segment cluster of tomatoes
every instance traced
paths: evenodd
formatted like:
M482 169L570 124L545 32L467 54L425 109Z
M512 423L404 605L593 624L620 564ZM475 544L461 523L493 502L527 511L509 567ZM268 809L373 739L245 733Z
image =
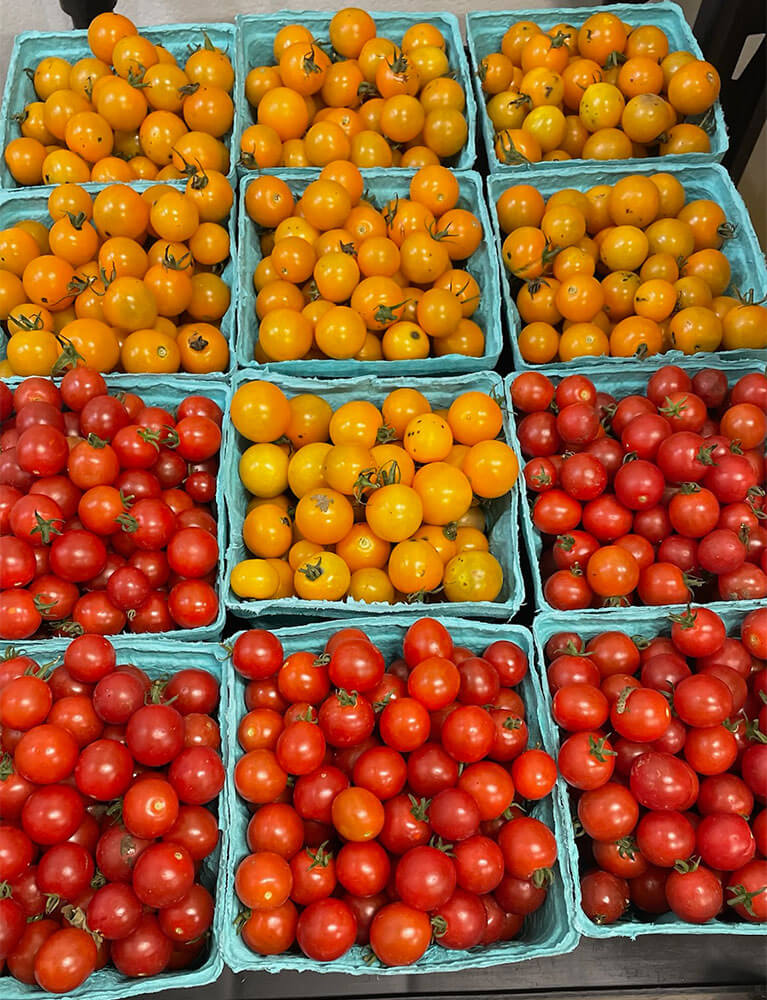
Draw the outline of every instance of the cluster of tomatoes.
M542 821L525 813L514 797L534 803L549 794L557 777L553 759L541 749L529 749L524 704L516 689L528 671L527 655L516 643L501 639L490 644L481 656L456 645L442 623L426 618L417 620L405 633L401 657L386 666L383 654L360 629L345 628L333 633L321 655L303 649L285 657L278 637L266 631L248 631L237 638L232 651L233 667L246 679L245 702L248 710L239 723L238 736L243 753L234 766L235 789L253 811L246 831L249 854L237 865L234 889L246 909L239 930L248 947L262 955L285 952L296 943L306 956L321 963L336 960L355 944L368 944L382 965L410 965L422 956L433 939L445 949L463 949L510 939L520 932L525 917L544 904L557 856L554 834Z
M661 636L639 642L618 631L598 633L585 644L576 632L558 632L547 641L545 650L553 717L563 732L557 767L577 798L577 817L585 835L581 840L584 872L581 878L582 907L591 920L607 925L625 916L630 905L645 920L670 911L682 920L697 924L729 915L751 922L767 922L767 729L767 609L754 610L742 620L739 637L727 637L724 621L712 610L698 606L673 622L669 639Z
M48 198L48 220L23 219L0 232L0 318L8 332L6 375L55 375L77 362L105 373L119 368L132 373L169 373L183 370L199 374L226 370L229 360L229 345L219 326L230 305L230 288L219 274L230 255L230 238L225 222L234 202L232 189L223 173L199 170L190 177L184 190L160 182L140 192L127 184L111 184L93 196L78 184L66 183L54 188Z
M481 59L479 73L487 100L487 113L495 131L495 153L500 163L513 164L576 158L606 160L669 154L708 153L711 147L707 129L714 125L709 113L720 93L720 77L715 67L686 50L669 51L669 39L659 26L648 24L632 27L611 11L594 13L578 27L563 22L546 31L530 20L517 21L504 33L500 50Z
M584 191L564 188L545 198L536 187L525 183L511 186L497 198L496 209L503 238L502 259L515 287L517 308L523 324L517 342L521 357L531 365L605 355L624 358L659 354L673 348L686 354L741 349L761 350L767 348L767 308L753 299L727 294L731 281L731 265L721 246L735 233L719 203L705 198L688 201L682 183L670 173L627 175L613 184L600 183Z
M17 185L28 185L95 182L131 182L137 179L176 179L187 175L191 165L228 173L230 152L222 139L231 129L235 109L231 96L235 74L227 54L214 46L205 35L203 44L189 53L182 68L167 49L142 36L129 18L109 11L95 17L88 28L88 43L93 54L71 63L60 56L45 56L30 73L36 97L15 115L22 133L5 147L5 162Z
M59 387L50 380L35 377L24 380L12 391L0 381L0 638L14 640L30 638L43 629L54 634L90 633L113 634L127 627L134 632L159 632L210 625L217 617L219 605L214 583L219 554L213 510L223 414L216 403L203 395L183 398L173 416L165 407L148 405L136 394L109 395L103 376L93 370L77 368L65 374Z
M556 386L539 372L523 373L516 378L510 391L515 408L525 414L517 425L527 487L535 497L531 514L533 524L545 539L541 567L546 601L558 610L628 604L665 605L689 602L692 588L703 586L706 600L751 600L767 598L767 532L762 523L765 517L765 438L767 434L767 376L756 372L742 376L731 388L721 370L702 369L692 377L676 366L664 366L649 378L644 394L630 394L618 400L583 376L567 376Z
M245 80L245 95L255 114L256 123L245 128L241 138L241 160L249 168L324 166L334 160L347 160L363 168L400 166L414 168L454 158L467 143L468 125L464 114L465 92L450 66L444 37L436 25L425 22L414 23L406 31L399 44L378 34L373 16L359 8L340 9L329 21L329 43L317 40L306 25L287 24L277 32L273 44L274 64L252 67Z
M226 778L219 754L220 730L213 716L219 699L218 681L204 669L182 669L172 677L152 680L142 668L118 662L114 646L100 635L84 635L71 641L58 668L19 654L3 661L0 671L0 728L3 752L3 779L0 783L0 881L0 964L14 979L58 995L73 990L110 962L125 977L150 976L196 963L204 951L213 917L214 900L201 881L201 867L219 843L214 806Z
M239 459L239 477L250 498L242 529L243 542L254 558L246 558L231 569L230 586L237 597L262 600L295 596L306 600L384 602L444 597L447 601L495 601L504 586L503 568L489 549L486 514L480 503L507 495L518 475L516 453L499 437L504 421L500 405L487 393L472 390L456 396L447 410L435 411L424 394L413 388L398 388L387 394L380 408L363 399L343 403L334 410L324 398L309 392L287 397L276 384L256 380L238 387L230 404L233 425L250 444Z
M475 278L461 267L481 245L484 227L472 211L458 206L461 185L454 173L439 164L421 168L411 179L408 198L393 198L379 210L365 194L363 178L356 165L338 160L324 167L318 179L308 184L297 202L285 180L264 174L247 185L244 203L249 216L264 232L260 239L262 255L253 275L259 329L254 358L263 363L311 358L354 359L364 361L419 359L450 354L483 356L485 341L483 330L470 318L480 305L481 291Z

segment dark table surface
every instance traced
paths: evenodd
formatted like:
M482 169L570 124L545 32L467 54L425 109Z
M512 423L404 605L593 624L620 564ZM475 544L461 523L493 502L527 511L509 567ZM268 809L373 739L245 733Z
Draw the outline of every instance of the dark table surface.
M406 996L424 1000L493 1000L503 997L555 998L559 1000L608 1000L612 997L638 1000L767 1000L767 938L691 934L683 936L647 935L632 942L624 937L598 941L583 939L576 951L564 956L444 975L345 976L336 974L290 973L271 975L264 973L233 974L227 969L216 984L195 991L195 1000L306 998L356 997L377 1000ZM188 1000L188 994L182 990L163 993L163 1000Z

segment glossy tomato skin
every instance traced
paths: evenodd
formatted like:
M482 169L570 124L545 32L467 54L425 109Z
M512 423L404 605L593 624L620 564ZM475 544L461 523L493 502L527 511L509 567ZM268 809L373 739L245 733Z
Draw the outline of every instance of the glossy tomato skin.
M350 907L341 900L331 899L323 899L310 904L299 917L296 932L297 941L303 952L312 960L324 962L331 961L343 955L355 941L357 930L356 919Z

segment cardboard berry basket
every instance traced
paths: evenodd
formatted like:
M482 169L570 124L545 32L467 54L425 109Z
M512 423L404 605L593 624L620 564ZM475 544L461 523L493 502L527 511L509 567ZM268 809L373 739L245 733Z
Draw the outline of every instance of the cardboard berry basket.
M308 28L317 41L328 43L329 24L332 14L325 10L292 10L239 15L235 19L236 29L235 97L236 115L236 142L233 152L233 162L242 176L253 174L240 161L240 139L243 131L257 119L245 96L245 80L249 71L254 67L274 64L273 41L279 30L287 24L298 23ZM446 42L446 50L452 75L464 88L466 103L463 113L468 125L467 141L462 150L445 164L457 170L472 169L476 158L476 131L477 109L470 71L458 20L455 14L435 11L413 12L379 11L372 10L371 15L375 21L378 33L398 45L408 28L420 22L429 22L440 30ZM388 168L396 173L399 168Z
M239 460L248 443L235 429L230 420L225 425L222 466L224 471L230 536L226 557L225 597L227 610L241 619L249 620L264 615L293 615L302 618L332 618L356 616L360 614L390 616L405 607L416 613L440 616L486 617L509 620L517 613L524 599L524 583L521 570L517 528L518 484L506 495L489 503L485 510L490 526L489 534L490 550L502 565L505 585L496 601L458 602L414 602L399 606L378 602L304 600L297 597L262 600L243 599L235 595L228 583L232 569L241 561L250 557L241 536L249 495L239 479L238 466ZM427 385L417 379L380 379L373 377L339 380L302 379L266 374L264 379L277 385L289 397L302 393L315 393L326 399L334 409L347 402L363 399L380 406L389 393L400 386L422 390L434 407L446 407L461 393L471 390L485 391L500 400L503 391L500 377L494 371L434 380ZM241 372L235 376L233 389L258 378L259 373ZM510 443L508 432L504 427L504 438Z
M223 929L224 961L234 972L253 971L265 972L304 971L366 975L424 974L496 966L567 953L575 948L580 938L573 925L572 894L574 889L568 863L562 852L555 868L554 881L543 906L525 920L521 933L513 940L466 951L451 951L433 943L421 959L406 969L366 963L362 948L355 946L338 960L323 964L306 958L297 948L280 955L260 956L248 949L233 926L241 907L233 888L236 867L247 854L246 830L251 813L233 787L233 767L242 753L235 723L245 712L244 695L246 681L230 667L228 697L232 723L228 730L227 822L224 835L227 884ZM531 667L518 689L526 704L530 746L542 741L548 751L546 716L532 659L534 651L530 632L522 626L490 624L447 617L442 620L455 642L480 653L492 642L503 638L519 645L529 657ZM417 616L393 614L385 620L363 617L354 622L381 650L388 662L400 654L404 635ZM321 653L325 643L346 621L336 621L276 630L286 655L306 648ZM564 833L561 824L565 793L560 778L551 795L533 805L530 813L552 827L560 845Z
M52 189L37 186L9 191L0 190L0 229L5 229L24 219L33 219L49 226L53 224L48 211L48 198ZM230 305L220 322L219 328L231 347L227 372L235 370L235 321L238 297L238 276L236 238L237 234L236 209L234 204L225 223L230 239L230 254L221 273L221 277L230 289ZM117 372L109 373L107 377L119 382L145 379L149 382L168 377L173 378L180 376L187 380L196 379L202 382L223 378L225 372L217 372L195 375L180 371L169 376L154 374L133 374ZM105 184L86 183L81 186L95 198L98 193L111 185ZM0 359L5 358L7 340L5 332L0 323ZM128 186L144 192L156 182L134 181ZM168 183L183 190L184 182L174 181Z
M562 188L573 188L584 192L599 184L614 184L622 178L634 174L653 174L661 171L671 173L684 187L688 202L698 199L712 199L721 206L733 228L733 235L721 248L731 264L731 282L726 294L749 293L753 289L757 301L767 294L767 266L746 205L726 170L718 164L692 165L678 157L667 157L659 166L649 160L578 163L577 167L564 162L544 164L540 171L513 174L494 174L487 178L488 208L499 256L503 241L495 207L498 199L507 188L519 183L532 184L546 198ZM517 342L522 324L515 302L512 277L501 262L501 289L507 333L510 339L515 369L539 369L545 372L564 363L556 361L545 365L533 365L521 356ZM688 356L674 349L646 360L687 366L690 357L713 364L729 360L744 361L750 359L767 363L767 350L720 350ZM635 366L637 358L595 357L578 357L569 363L572 369L587 372L606 364Z
M263 371L337 378L371 374L387 376L460 374L491 369L496 365L502 349L501 300L499 287L500 247L496 240L486 205L480 176L473 171L457 174L461 191L458 206L474 213L482 225L484 235L478 249L462 266L478 281L481 301L471 319L481 327L485 336L484 353L479 357L457 355L393 361L368 361L321 359L276 362L260 365L254 360L254 351L258 338L258 319L255 308L256 294L253 283L254 270L262 258L258 228L245 210L245 190L255 174L242 177L238 213L238 240L239 258L236 357L238 366ZM415 171L366 170L366 194L379 208L392 198L407 198L411 179ZM287 183L297 201L309 183L319 178L319 169L286 170L281 168L270 172Z
M653 364L649 360L640 364L636 362L629 368L606 365L584 372L599 391L609 392L619 400L628 395L636 393L643 394L649 378L658 369L672 362L661 356ZM527 495L520 496L520 522L530 565L536 614L542 611L548 614L561 615L566 613L554 608L547 602L543 592L544 582L540 569L543 548L541 534L532 521L531 508L536 495L526 491ZM685 370L692 375L707 367L716 367L725 371L730 387L742 376L757 370L758 366L754 363L732 361L720 363L715 360L704 360L707 356L698 356L684 364ZM658 613L658 607L638 605L629 609L611 608L586 608L573 613L586 619L598 621L606 628L621 614ZM511 374L504 380L512 439L510 443L519 456L522 469L526 460L522 455L516 432L516 422L511 405L511 385L517 375ZM726 609L756 607L762 602L755 600L737 602L717 601L711 606L719 613ZM546 376L557 380L573 373L565 365L546 370ZM682 605L674 605L678 610Z
M532 8L497 11L478 11L467 14L467 39L474 81L481 133L491 173L522 177L534 175L543 164L534 164L530 167L502 164L495 154L493 125L485 111L485 95L477 72L482 59L491 53L501 51L501 41L506 31L518 20L532 20L544 31L564 22L579 27L594 13L613 13L631 26L651 24L661 28L669 38L669 51L687 50L700 60L704 57L692 30L685 18L682 8L669 0L651 3L622 3L599 6ZM650 164L654 170L668 169L670 164L682 160L687 164L720 162L730 146L721 105L718 99L714 104L709 153L685 153L682 157L670 155L618 161L625 167L640 163ZM591 161L575 160L556 163L560 169L570 164L578 170Z
M565 841L560 845L567 858L573 877L571 883L574 893L574 923L577 930L585 936L599 938L628 937L633 939L646 934L724 934L763 937L767 931L764 924L717 918L702 924L693 924L681 920L671 913L641 919L632 911L613 924L601 925L592 921L582 910L579 870L579 853L571 809L567 804L568 794L561 777L565 800ZM659 635L668 636L671 632L667 608L619 609L609 621L583 617L580 612L545 613L536 619L533 626L539 686L543 699L542 710L546 715L553 755L558 752L561 740L558 728L551 716L551 697L546 676L544 646L550 637L560 631L575 631L586 641L608 629L649 639ZM748 611L714 605L713 609L723 618L729 636L739 636L741 622Z
M190 969L166 972L146 978L127 978L110 965L92 974L86 982L68 995L81 1000L112 1000L116 997L137 997L173 989L202 987L217 980L223 969L222 942L226 908L226 879L222 877L223 843L222 837L215 851L201 864L200 881L214 895L215 905L214 917L209 939L198 964ZM202 669L213 675L220 684L220 701L215 714L221 731L221 753L226 767L228 743L228 702L229 690L222 666L222 652L217 643L183 643L164 636L144 636L123 635L108 637L116 649L117 663L131 663L141 668L154 680L185 668ZM19 651L41 662L58 659L59 663L69 642L65 638L38 641L26 640L18 645ZM6 975L2 980L4 997L8 1000L30 1000L48 995L36 986L29 986ZM215 807L221 829L226 826L225 786Z
M174 411L184 398L190 395L202 395L216 402L223 411L225 428L227 423L230 394L227 384L221 379L202 380L195 376L177 375L148 375L140 376L123 374L119 376L105 375L109 395L130 392L135 392L143 398L147 405L160 406ZM224 557L227 538L225 508L225 469L222 444L219 454L220 467L217 476L216 493L212 512L217 522L217 532L216 537L219 549L219 560L216 572L215 588L219 601L218 613L210 625L187 629L175 629L156 637L157 641L173 640L194 641L219 639L223 631L225 620L224 593ZM121 636L126 641L150 636L146 632ZM19 383L21 379L8 380L11 387Z
M20 135L18 126L13 119L14 114L22 112L28 103L38 100L31 80L26 72L27 68L33 69L44 57L55 56L73 62L93 55L88 44L86 29L57 32L28 31L16 36L7 70L6 81L0 113L0 143L4 150L10 141ZM234 66L235 62L235 28L233 24L210 22L139 27L138 32L154 43L166 47L182 66L192 50L204 44L206 36L214 46L225 52ZM239 154L239 145L234 138L239 136L237 105L232 127L220 140L229 148L229 164L228 179L234 186L236 161ZM0 188L19 188L3 158L0 162Z

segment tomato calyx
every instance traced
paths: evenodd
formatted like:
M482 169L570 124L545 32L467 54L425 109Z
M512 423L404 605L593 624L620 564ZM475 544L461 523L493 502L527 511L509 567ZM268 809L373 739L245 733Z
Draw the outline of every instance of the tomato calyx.
M327 653L323 653L318 655L315 659L312 664L313 667L319 667L326 666L330 663L331 659L331 654Z
M552 38L549 47L551 49L557 49L566 45L569 37L567 33L560 31L558 31Z
M687 396L683 396L674 403L669 396L665 396L664 405L657 410L659 414L666 417L680 417L688 407Z
M56 601L45 601L44 596L46 595L38 594L34 596L33 601L35 609L43 616L49 611L56 606Z
M440 851L449 857L454 857L455 853L453 849L454 845L451 843L443 841L441 837L437 835L433 835L429 841L429 846L434 848Z
M186 96L190 96L194 94L199 90L200 84L197 82L191 82L181 87L177 88L179 94Z
M374 316L375 322L382 325L387 324L391 324L399 320L399 316L396 310L400 310L410 303L411 299L407 298L397 303L390 306L383 303L379 304L375 312ZM395 439L391 437L386 440L389 441ZM387 443L377 440L377 443ZM383 429L379 427L379 433Z
M358 700L358 693L355 691L348 691L342 688L341 688L336 691L336 697L339 703L343 707L356 707Z
M81 624L70 619L61 621L56 624L56 629L55 634L76 637L84 634L84 629Z
M439 939L447 933L448 927L447 920L442 916L433 916L430 921L434 936Z
M382 700L373 703L373 708L377 715L379 713L394 699L395 696L393 691L388 691Z
M615 704L617 714L623 714L627 708L627 703L630 696L635 687L631 685L628 685L623 688L619 694Z
M518 717L509 715L503 720L502 727L510 731L515 731L521 728L522 724L522 720Z
M68 904L62 908L61 913L64 918L71 926L83 931L91 937L98 947L103 941L103 936L98 932L93 930L88 926L85 912L82 908L72 904Z
M752 902L754 898L767 890L767 886L763 886L753 891L748 891L741 883L727 886L727 891L732 893L732 898L727 900L727 905L733 907L741 905L750 916L755 916Z
M43 330L43 322L41 313L39 311L34 317L30 317L22 313L18 316L8 317L9 327L11 323L20 330L28 331Z
M3 752L0 758L0 781L4 781L13 774L15 773L13 757L9 752Z
M309 866L310 871L316 868L326 868L332 859L333 855L332 851L326 851L329 841L325 841L314 850L307 848L307 855L312 858L312 862Z
M131 534L138 530L138 521L126 511L114 519L120 526L123 532Z
M633 861L639 852L637 842L633 836L628 835L615 842L618 849L618 855L623 859Z
M599 762L603 764L608 756L617 756L617 752L607 745L607 737L602 737L596 738L590 735L589 740L589 755Z
M697 620L697 611L693 610L689 604L683 613L673 613L669 615L669 620L678 625L684 630L688 630L694 627Z
M681 874L685 874L693 872L699 868L702 858L698 856L693 856L688 859L677 859L674 863L673 867L675 871Z
M242 929L245 923L249 920L252 915L252 910L248 909L244 909L238 913L233 922L233 926L237 934L241 934Z
M51 369L51 376L56 377L62 375L71 367L77 367L78 362L85 363L85 359L79 354L71 341L57 333L56 338L62 348L62 352Z
M411 804L410 812L414 819L423 822L428 822L428 810L432 800L426 797L416 798L412 793L408 793L408 798Z
M171 152L180 159L183 165L180 171L181 175L188 178L193 177L198 171L198 166L197 166L186 159L182 153L181 153L174 147Z
M450 232L451 224L449 223L443 230L436 230L436 223L428 223L427 230L432 239L436 242L440 242L446 239L454 238L456 235Z
M47 519L42 517L37 510L35 513L35 527L31 529L30 534L39 534L44 545L50 544L51 540L54 535L61 535L62 533L56 522L64 523L61 518L53 518Z
M544 867L535 870L530 879L533 885L537 888L547 888L553 884L554 878L554 871L550 868Z

